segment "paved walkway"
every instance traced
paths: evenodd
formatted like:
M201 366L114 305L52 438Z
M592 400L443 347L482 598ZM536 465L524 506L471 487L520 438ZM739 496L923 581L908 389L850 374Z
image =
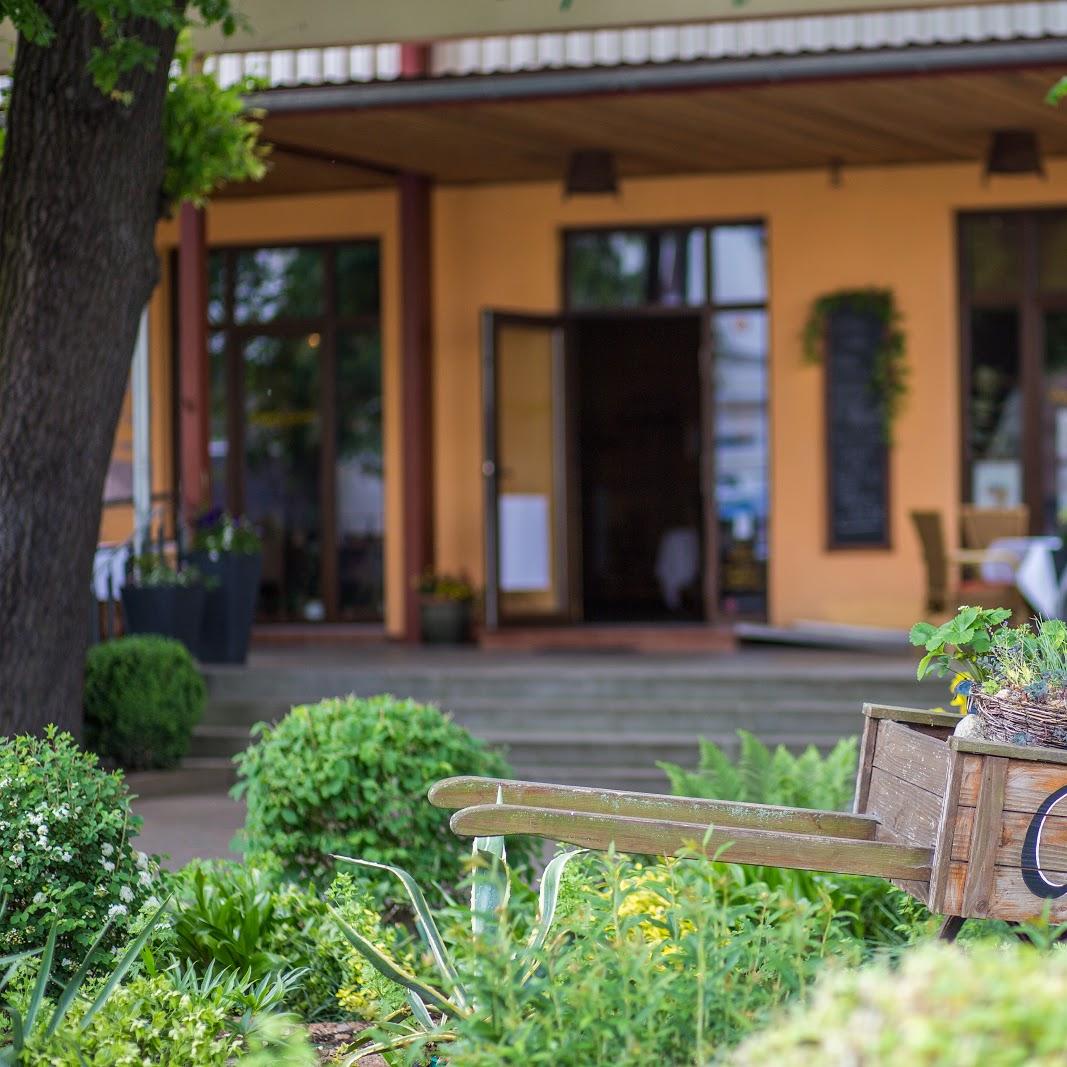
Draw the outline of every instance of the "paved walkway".
M166 856L165 867L176 870L195 858L218 859L240 859L239 853L231 850L230 843L244 821L244 804L231 799L225 792L139 798L134 803L135 813L143 818L144 825L136 846L149 853Z

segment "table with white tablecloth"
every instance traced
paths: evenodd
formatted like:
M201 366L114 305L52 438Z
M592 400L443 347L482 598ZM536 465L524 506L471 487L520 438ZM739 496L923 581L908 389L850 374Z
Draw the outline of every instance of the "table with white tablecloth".
M988 559L980 565L981 580L992 583L1012 583L1038 615L1048 618L1063 618L1063 604L1067 586L1067 569L1062 575L1058 574L1054 554L1063 546L1060 536L1044 536L996 538L987 548Z

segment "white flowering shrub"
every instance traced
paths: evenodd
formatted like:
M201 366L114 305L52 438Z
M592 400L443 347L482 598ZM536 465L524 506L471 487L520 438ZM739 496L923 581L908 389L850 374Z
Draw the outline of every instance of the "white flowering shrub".
M0 738L0 902L7 902L0 924L0 954L43 945L53 924L58 922L56 969L59 974L72 972L109 919L110 925L97 965L105 968L115 948L125 943L142 907L151 906L160 877L158 864L130 844L141 824L131 813L129 796L121 774L102 771L95 755L81 750L70 735L50 727L43 738L30 737Z

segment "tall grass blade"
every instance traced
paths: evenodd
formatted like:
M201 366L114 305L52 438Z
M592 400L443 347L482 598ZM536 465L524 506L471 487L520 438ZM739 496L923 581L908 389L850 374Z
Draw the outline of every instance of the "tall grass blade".
M554 922L564 870L569 861L588 850L576 849L558 855L552 859L546 868L540 883L538 918L523 954L522 964L524 968L535 967L537 963L532 959L543 946ZM528 970L524 976L523 981L528 979L533 970Z
M510 897L510 881L506 859L504 836L491 837L478 837L474 838L473 857L478 861L480 856L488 857L484 862L476 862L473 873L471 895L471 918L473 934L477 936L485 932L488 922L507 904Z
M463 1014L463 1006L454 1004L442 993L422 982L403 968L350 926L336 910L331 908L331 913L345 937L360 954L382 975L418 996L425 1003L429 1003L445 1015L450 1016Z
M23 1022L26 1033L32 1033L43 1001L46 987L50 977L58 931L58 923L54 923L51 929L42 955L40 969L28 1004Z
M448 953L423 893L413 877L400 867L338 855L333 855L335 859L361 866L384 870L394 875L402 884L414 909L417 927L447 985L454 994L461 1008L466 1006L466 998L456 969Z

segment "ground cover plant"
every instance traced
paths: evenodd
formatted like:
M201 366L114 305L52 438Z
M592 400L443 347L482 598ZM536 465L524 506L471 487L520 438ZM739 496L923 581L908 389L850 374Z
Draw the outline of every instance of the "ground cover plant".
M826 957L851 965L862 959L863 947L837 922L830 901L792 900L756 882L739 889L725 880L726 867L696 853L653 866L611 855L585 855L566 868L576 853L560 854L545 871L537 908L508 906L512 881L504 867L502 839L479 839L475 846L476 868L464 937L458 936L454 909L435 920L415 882L405 879L434 967L432 976L413 974L384 950L349 930L353 944L408 992L407 1019L395 1017L344 1062L355 1063L371 1052L383 1052L390 1063L427 1063L432 1054L463 1067L516 1064L589 1065L700 1064L762 1023L775 1008L804 989Z
M360 1016L395 994L358 954L354 952L330 909L350 927L379 942L400 959L407 959L409 935L403 928L383 924L368 893L347 874L338 874L326 893L284 879L279 863L263 859L255 863L195 862L188 865L171 880L172 918L162 951L192 968L222 968L257 981L286 972L292 973L280 1004L307 1022Z
M0 738L0 900L7 903L0 931L0 954L41 947L54 927L57 934L56 973L69 975L106 925L108 931L96 961L104 966L127 937L138 912L152 901L160 887L157 861L134 849L132 842L141 825L131 812L129 795L120 775L100 769L96 756L80 749L71 737L50 727L43 737Z
M296 707L276 725L258 724L254 729L257 740L237 758L239 781L234 793L248 803L243 845L250 855L272 853L290 876L327 884L337 853L404 867L423 883L455 886L462 879L462 857L448 828L448 814L427 803L426 792L437 779L460 774L508 777L509 769L503 759L434 707L385 695L367 698L349 697ZM384 875L370 878L371 887L385 894L395 894L396 886Z
M192 656L180 641L149 635L126 637L93 646L87 656L84 697L85 745L111 765L128 770L175 767L188 750L191 734L203 711L206 689Z
M674 795L843 811L851 807L856 772L857 743L855 738L842 739L824 756L813 745L797 756L780 745L772 752L752 734L739 730L739 753L734 760L713 742L700 741L698 768L694 771L664 762L658 765L667 773ZM837 922L873 948L892 946L923 936L933 928L928 912L919 903L884 879L750 865L724 864L723 880L743 893L746 886L757 882L793 900L826 901L836 910Z

